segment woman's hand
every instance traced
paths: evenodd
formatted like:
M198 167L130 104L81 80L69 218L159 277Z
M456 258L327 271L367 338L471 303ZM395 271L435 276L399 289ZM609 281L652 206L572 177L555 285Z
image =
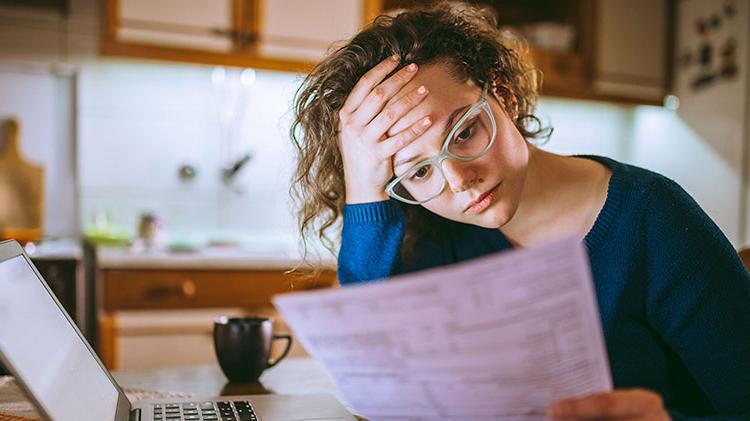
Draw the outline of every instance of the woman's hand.
M347 98L339 113L339 143L342 153L346 190L346 202L350 204L380 201L389 199L383 188L393 176L392 157L397 151L409 144L427 130L432 122L429 117L425 116L409 127L391 136L386 133L392 125L424 99L428 92L424 86L417 87L393 102L392 98L416 75L417 66L412 64L401 69L392 76L385 80L386 76L398 66L398 57L386 59L367 72L357 83Z
M659 394L645 389L621 389L612 392L592 395L581 398L564 400L553 403L548 409L547 415L554 420L595 419L649 420L656 421L669 421L671 418L664 407L662 398Z

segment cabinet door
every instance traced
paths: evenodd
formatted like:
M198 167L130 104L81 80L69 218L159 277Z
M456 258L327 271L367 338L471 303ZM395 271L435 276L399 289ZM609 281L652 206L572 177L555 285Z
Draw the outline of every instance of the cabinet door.
M197 50L220 52L229 52L234 48L233 36L234 32L233 19L233 0L119 0L114 3L115 39L119 42L182 48Z
M258 40L257 53L262 58L315 62L322 59L332 42L350 39L360 28L366 17L366 8L363 1L347 0L261 0L259 7Z
M596 44L593 87L595 94L617 96L650 101L660 102L666 90L667 30L667 0L634 0L622 1L600 0L596 3Z

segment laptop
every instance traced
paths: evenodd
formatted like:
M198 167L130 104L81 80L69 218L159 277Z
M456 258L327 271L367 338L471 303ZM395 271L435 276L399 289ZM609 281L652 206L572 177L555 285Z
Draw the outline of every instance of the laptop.
M209 421L336 420L356 420L337 399L329 395L257 395L187 399L163 399L131 402L99 359L54 295L21 247L15 240L0 242L0 362L10 371L44 419L58 421L182 421L205 420Z

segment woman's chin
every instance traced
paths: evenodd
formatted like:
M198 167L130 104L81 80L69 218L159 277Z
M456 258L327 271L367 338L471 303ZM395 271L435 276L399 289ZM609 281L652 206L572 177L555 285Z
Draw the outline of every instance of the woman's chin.
M512 217L514 213L507 208L504 203L500 202L495 204L481 213L473 215L466 215L462 218L464 222L485 228L498 229L505 225Z

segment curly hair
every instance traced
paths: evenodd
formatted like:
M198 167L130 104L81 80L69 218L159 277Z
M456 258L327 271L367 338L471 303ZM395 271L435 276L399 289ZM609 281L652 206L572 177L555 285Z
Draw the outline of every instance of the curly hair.
M523 137L528 140L548 138L551 132L534 114L541 74L526 59L525 43L516 38L510 38L499 30L494 15L487 9L480 9L463 3L443 1L428 7L406 10L394 16L382 15L342 46L334 50L307 75L295 96L294 108L295 116L290 132L297 154L297 164L290 193L298 206L298 220L304 253L302 262L307 262L309 235L315 235L334 256L340 231L338 224L345 202L345 190L342 157L337 143L338 113L355 84L367 71L386 58L397 54L402 60L398 68L413 62L419 65L445 63L459 82L471 80L479 87L488 81L496 93L504 100L506 111ZM404 205L407 217L406 230L401 250L402 260L412 258L417 237L436 234L428 229L434 216L423 207ZM335 231L336 237L331 237L330 232Z

